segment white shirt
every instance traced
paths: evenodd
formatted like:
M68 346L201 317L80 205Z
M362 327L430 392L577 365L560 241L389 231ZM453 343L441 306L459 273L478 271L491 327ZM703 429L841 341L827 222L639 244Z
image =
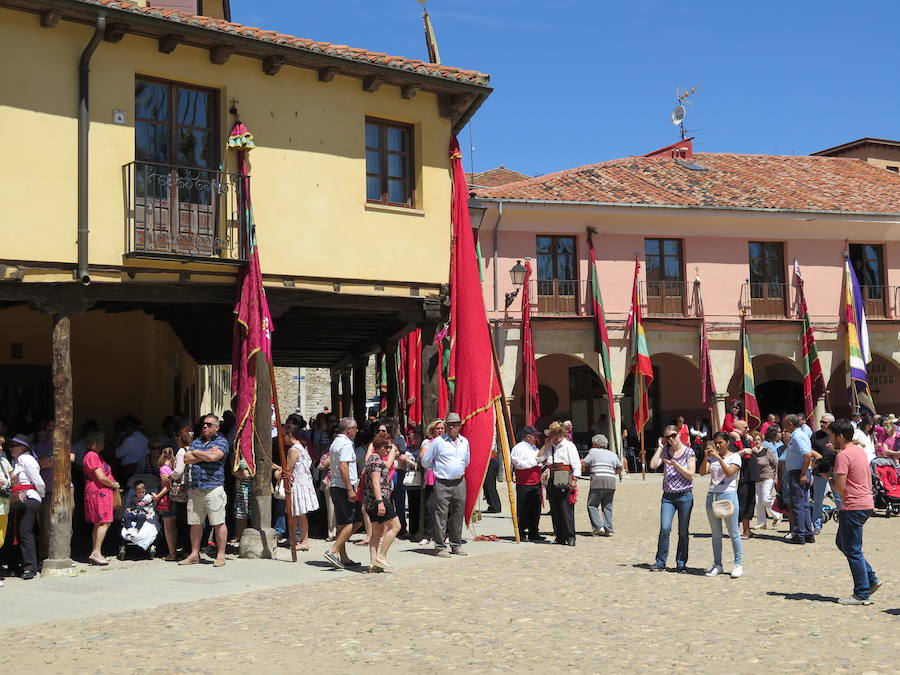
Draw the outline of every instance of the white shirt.
M537 459L538 451L537 447L523 440L514 446L511 450L510 456L513 467L517 470L523 470L536 467L540 464Z
M576 447L571 441L564 439L557 445L550 444L550 447L546 453L545 460L545 464L570 464L574 476L581 476L581 460Z
M865 451L868 461L871 463L876 457L875 449L873 441L870 435L858 428L854 431L853 442L861 447Z
M710 474L711 478L709 492L716 494L721 494L729 492L736 492L740 470L734 472L730 477L726 477L722 464L719 460L714 460L709 463ZM740 467L742 463L741 457L739 452L733 452L723 459L725 464Z
M13 470L13 474L17 477L18 482L28 484L34 485L36 489L31 489L26 491L26 497L40 502L43 498L46 488L45 483L41 476L39 463L35 457L29 452L23 452L16 460Z
M329 449L330 465L330 471L333 487L342 488L347 488L343 480L340 470L340 463L344 462L348 463L348 475L352 486L355 487L358 483L358 474L357 455L355 450L353 441L347 436L343 434L337 434L331 444Z
M700 429L692 427L689 428L689 433L691 437L697 437L701 439L706 439L709 433L709 428L704 423Z
M432 440L422 459L422 463L425 468L433 470L436 478L446 480L455 480L463 477L470 460L470 448L468 440L460 434L455 441L451 440L449 435L445 434Z

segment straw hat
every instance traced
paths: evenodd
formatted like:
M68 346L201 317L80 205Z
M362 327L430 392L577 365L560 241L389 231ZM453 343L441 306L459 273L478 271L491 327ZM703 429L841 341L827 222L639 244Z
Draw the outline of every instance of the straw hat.
M549 435L556 432L564 432L565 430L564 425L557 421L553 421L550 425L548 429L545 429L544 434Z

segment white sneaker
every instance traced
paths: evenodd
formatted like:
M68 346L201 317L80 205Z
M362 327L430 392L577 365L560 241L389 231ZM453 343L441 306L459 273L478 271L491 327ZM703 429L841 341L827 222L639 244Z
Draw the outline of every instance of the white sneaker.
M2 587L6 584L5 583L1 578L0 580L0 587Z
M735 579L741 577L743 574L743 565L735 565L731 573L731 578Z
M705 572L704 576L709 577L713 577L717 576L723 572L723 568L718 566L714 566L706 572Z

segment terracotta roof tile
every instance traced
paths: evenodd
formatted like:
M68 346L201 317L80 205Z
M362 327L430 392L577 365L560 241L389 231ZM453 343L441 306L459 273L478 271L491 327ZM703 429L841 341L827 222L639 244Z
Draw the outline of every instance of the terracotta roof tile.
M630 205L657 205L718 208L734 208L900 214L900 175L867 164L864 160L826 157L695 153L691 160L681 162L665 157L629 157L571 169L475 191L478 197L531 200L578 201ZM695 171L685 165L692 161L707 171Z
M501 165L501 166L478 173L467 173L466 175L468 184L474 187L486 188L498 186L531 178L530 176L516 171L510 170Z
M364 63L376 63L400 70L410 71L442 79L482 86L488 86L490 78L489 74L429 63L426 69L422 61L396 56L386 57L385 53L373 52L364 49L301 38L228 21L150 6L144 7L118 0L79 0L84 3L114 8L137 14L142 14L180 23L199 26L209 30L218 31L271 43L288 46Z

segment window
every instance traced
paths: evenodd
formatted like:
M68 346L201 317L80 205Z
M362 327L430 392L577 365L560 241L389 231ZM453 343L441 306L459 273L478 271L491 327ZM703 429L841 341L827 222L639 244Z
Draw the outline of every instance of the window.
M577 298L576 244L573 236L537 236L536 242L538 314L576 314Z
M217 114L217 91L155 80L139 79L135 83L136 160L193 168L216 169L218 162Z
M218 203L228 190L219 173L218 94L215 90L147 78L137 78L135 82L135 158L133 180L135 219L134 243L137 251L209 257L229 244L232 233L224 233L220 228Z
M683 316L685 309L685 296L683 272L682 243L680 239L658 239L645 239L646 293L647 311L648 315Z
M850 244L848 248L850 260L860 285L866 314L870 317L885 317L885 297L883 255L883 246L879 244Z
M409 125L382 120L367 118L365 128L366 174L366 191L367 201L400 206L413 207L415 202L414 181L413 128Z
M783 246L782 242L749 242L750 287L749 291L751 316L785 317L786 294Z

